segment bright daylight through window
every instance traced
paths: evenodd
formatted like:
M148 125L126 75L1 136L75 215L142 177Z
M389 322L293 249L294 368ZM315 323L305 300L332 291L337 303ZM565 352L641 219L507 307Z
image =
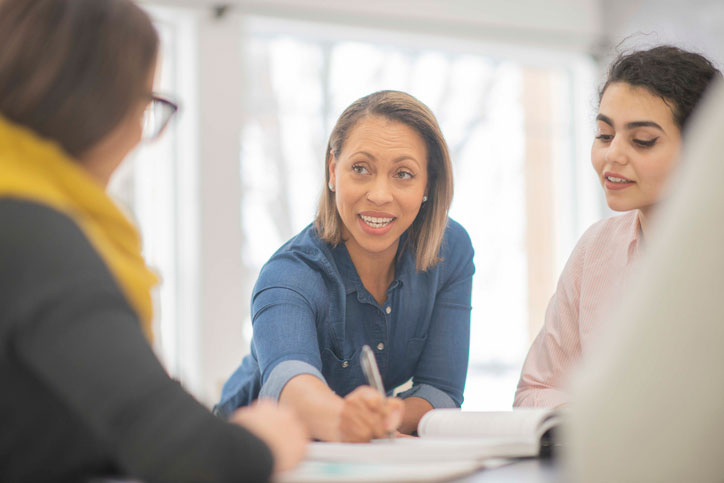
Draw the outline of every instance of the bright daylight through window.
M578 214L559 209L560 198L575 196L571 190L576 174L576 145L571 139L575 100L571 83L580 82L570 64L552 62L552 67L532 66L514 58L468 50L433 48L434 41L422 47L381 42L374 37L346 39L324 34L324 29L293 23L295 34L289 34L289 21L283 31L268 19L250 19L246 24L244 44L246 80L241 144L242 222L245 234L244 262L252 280L274 250L312 221L323 178L324 153L328 134L341 111L355 99L379 89L405 90L427 104L435 113L448 142L455 171L455 195L450 215L467 229L476 248L469 372L464 407L472 409L509 409L531 333L542 323L544 306L551 294L560 265L559 254L577 228Z

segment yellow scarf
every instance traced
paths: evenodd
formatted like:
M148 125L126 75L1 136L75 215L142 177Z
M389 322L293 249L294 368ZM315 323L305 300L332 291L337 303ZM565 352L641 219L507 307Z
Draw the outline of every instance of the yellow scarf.
M65 214L75 221L105 262L130 304L139 316L145 335L152 342L152 308L151 289L157 282L157 277L150 271L141 255L141 246L139 232L107 194L101 185L88 174L79 163L70 158L58 144L40 137L30 130L12 123L0 115L0 198L15 198L41 203Z

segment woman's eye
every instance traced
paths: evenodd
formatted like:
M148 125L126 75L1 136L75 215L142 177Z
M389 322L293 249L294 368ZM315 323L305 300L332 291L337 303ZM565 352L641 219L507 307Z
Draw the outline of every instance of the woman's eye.
M354 172L358 174L363 174L367 173L367 171L366 167L363 166L358 164L356 164L352 166L353 173Z
M415 176L413 174L408 171L401 171L396 174L396 177L407 180L407 179L411 179Z
M613 139L613 135L600 133L596 137L596 139L605 142L609 142Z
M637 145L639 146L648 148L654 146L654 145L658 139L658 137L657 137L650 140L634 139L633 142Z

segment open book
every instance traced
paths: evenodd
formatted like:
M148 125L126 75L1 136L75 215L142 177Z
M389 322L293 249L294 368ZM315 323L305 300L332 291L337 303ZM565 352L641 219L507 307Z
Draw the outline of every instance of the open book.
M517 409L513 411L491 412L462 411L458 409L439 409L428 412L421 420L418 427L419 438L378 439L366 444L352 443L312 443L308 449L307 460L316 461L360 463L416 463L436 461L479 461L490 458L507 458L548 456L556 440L555 433L560 417L557 411L550 409Z
M470 473L479 469L497 466L507 461L500 458L534 457L550 455L555 439L555 432L561 413L550 409L517 409L513 411L497 412L462 411L458 409L440 409L428 412L421 420L418 427L419 438L400 438L375 440L369 443L329 443L319 442L310 444L305 462L296 470L277 479L280 483L297 483L317 481L440 481Z
M418 426L418 433L421 438L440 440L467 440L478 441L481 446L485 446L493 457L546 457L551 456L554 448L559 442L557 431L561 418L561 412L551 409L520 409L510 411L493 412L475 411L463 411L456 409L443 409L433 410L424 415Z

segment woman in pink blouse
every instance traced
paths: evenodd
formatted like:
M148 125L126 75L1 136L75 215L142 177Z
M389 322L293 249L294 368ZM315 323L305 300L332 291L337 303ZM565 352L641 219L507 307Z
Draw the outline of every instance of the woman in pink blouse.
M574 249L560 277L557 288L548 306L543 327L533 343L523 367L514 402L514 407L557 407L567 404L566 382L572 369L593 343L609 309L617 303L616 292L625 282L647 233L647 223L658 202L664 195L678 160L683 129L696 104L714 78L722 75L705 57L670 46L660 46L619 56L610 67L607 80L600 92L596 134L591 151L591 162L602 185L608 206L613 210L626 213L597 222L585 232Z

